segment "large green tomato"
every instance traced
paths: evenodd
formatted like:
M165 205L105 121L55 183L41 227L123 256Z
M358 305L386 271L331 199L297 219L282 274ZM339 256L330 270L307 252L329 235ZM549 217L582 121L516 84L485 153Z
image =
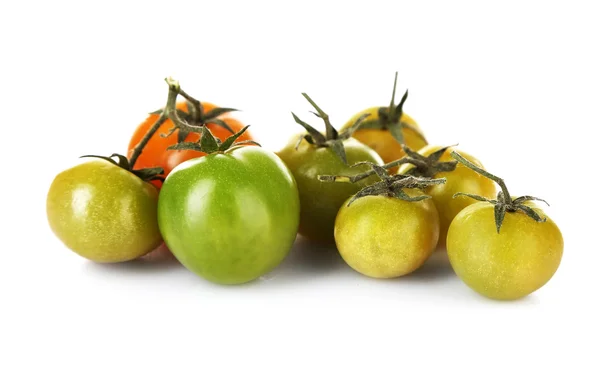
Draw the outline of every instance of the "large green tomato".
M165 181L160 192L158 210L159 227L166 244L178 260L191 271L213 282L224 284L239 284L253 280L273 269L286 257L296 237L299 219L300 207L296 183L292 174L276 155L259 147L247 146L190 160L179 165L170 174Z
M431 199L413 202L385 196L365 196L357 199L349 205L345 204L340 208L335 224L335 240L340 254L350 267L367 276L378 278L392 278L405 275L419 268L428 258L436 247L439 234L439 223L437 211ZM424 195L417 189L404 189L409 196Z
M377 181L376 176L354 183L334 183L322 182L318 180L318 175L354 175L366 171L370 167L360 167L350 168L349 165L365 161L380 164L384 163L376 152L354 139L348 139L343 142L347 159L348 165L344 164L331 148L314 146L303 140L296 150L296 143L299 137L294 137L278 154L291 170L297 182L300 195L301 211L299 233L311 240L326 243L334 243L334 225L337 212L345 201L365 186Z
M546 222L537 222L522 212L506 212L499 234L497 231L494 214L494 205L487 202L480 202L468 206L455 217L450 226L447 238L448 257L455 272L466 284L480 294L491 298L505 300L521 298L537 290L547 283L559 267L563 252L563 238L557 225L543 213L541 209L530 202L525 203L543 217L547 218Z
M47 196L47 216L51 229L66 246L81 256L96 262L120 262L135 259L153 250L162 243L157 221L157 207L158 193L155 187L139 178L130 172L104 160L94 159L71 168L57 175L52 183Z

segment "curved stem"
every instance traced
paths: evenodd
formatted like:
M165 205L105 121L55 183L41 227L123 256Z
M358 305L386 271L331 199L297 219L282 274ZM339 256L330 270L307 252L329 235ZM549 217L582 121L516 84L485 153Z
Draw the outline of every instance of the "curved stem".
M169 91L167 103L159 118L148 131L134 149L134 150L130 159L130 165L132 169L134 168L136 163L144 148L152 137L163 123L168 119L170 112L176 108L176 101L177 97L180 92L180 86L178 82L170 78L166 78L165 80L169 86Z
M465 158L455 151L452 151L451 154L452 157L467 167L476 172L487 178L492 180L497 183L500 187L502 191L504 196L504 200L506 204L511 205L512 203L512 199L510 195L506 185L503 179L492 174L488 172L477 166Z
M342 182L349 182L354 183L376 174L376 172L373 168L367 171L353 176L341 176L321 175L317 178L324 182L333 182L337 181ZM404 157L400 159L381 166L382 169L388 170L394 167L401 165L405 163L412 163L417 161L408 157ZM363 162L356 164L352 165L351 167L364 164ZM336 179L336 177L342 177L342 179ZM420 161L417 163L421 163Z

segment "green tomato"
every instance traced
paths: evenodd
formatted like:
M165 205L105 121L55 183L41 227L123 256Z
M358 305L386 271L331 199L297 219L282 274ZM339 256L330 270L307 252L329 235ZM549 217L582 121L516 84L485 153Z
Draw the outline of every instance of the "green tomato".
M437 211L431 199L414 202L383 196L365 196L355 200L349 206L346 202L340 209L335 222L335 239L337 247L342 257L351 268L365 275L376 278L392 278L402 276L412 272L421 266L433 252L438 241L439 231L439 221ZM424 195L421 191L414 189L404 189L409 196Z
M559 267L563 252L563 238L557 225L543 213L541 209L531 202L524 203L531 207L541 216L547 218L546 222L537 222L522 212L507 212L498 234L494 215L494 205L487 202L478 202L467 207L456 216L450 226L447 238L448 257L455 272L466 284L480 294L493 299L508 300L521 298L537 290L547 283Z
M291 170L297 182L300 195L301 211L299 233L311 240L324 243L334 243L333 233L335 220L338 211L344 202L363 187L377 181L376 176L354 183L333 183L321 182L317 179L319 175L355 175L370 169L364 166L350 168L349 165L365 161L380 164L384 163L380 157L370 148L354 139L348 139L343 142L348 162L347 166L330 148L314 146L303 140L300 145L296 148L298 137L294 137L278 154Z
M155 249L162 242L157 223L157 207L158 193L155 187L122 168L103 160L98 159L82 163L57 175L52 183L47 196L47 217L51 228L58 238L69 248L81 256L96 262L121 262L135 259Z
M273 153L258 147L248 146L230 150L224 153L212 154L184 162L172 171L165 181L160 192L158 208L159 227L166 244L178 260L191 271L213 282L224 284L239 284L253 280L275 268L286 256L291 248L297 233L300 207L296 183L291 173L280 159Z

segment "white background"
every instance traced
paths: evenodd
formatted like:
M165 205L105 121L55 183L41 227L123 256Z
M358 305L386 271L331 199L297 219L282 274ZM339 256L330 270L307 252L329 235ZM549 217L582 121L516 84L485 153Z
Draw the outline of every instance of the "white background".
M430 2L370 1L320 2L202 1L129 4L125 2L4 1L0 6L2 137L2 259L0 263L0 376L176 376L444 375L541 375L548 374L598 376L598 270L597 131L600 126L599 14L591 2ZM159 258L111 266L91 264L64 248L50 231L45 219L45 195L53 177L83 154L125 153L130 134L147 113L164 104L167 88L162 79L171 75L200 99L245 110L239 115L268 149L277 150L297 128L289 112L293 111L310 120L309 107L299 93L306 91L340 124L362 108L388 103L395 70L399 70L399 91L411 89L405 110L418 121L433 144L454 144L480 158L490 171L505 178L514 195L532 194L549 200L549 213L562 229L566 245L562 265L550 283L526 299L509 303L486 300L472 292L456 278L441 252L420 271L400 280L381 281L365 278L349 269L333 251L311 250L300 240L280 268L254 284L234 287L215 286L191 274L173 260Z

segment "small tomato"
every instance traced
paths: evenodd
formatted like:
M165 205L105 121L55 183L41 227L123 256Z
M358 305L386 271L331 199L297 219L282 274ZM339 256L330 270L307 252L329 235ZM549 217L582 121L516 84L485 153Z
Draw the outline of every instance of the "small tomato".
M95 159L80 164L58 174L51 184L47 197L47 216L51 229L68 248L83 257L96 262L121 262L135 259L153 250L162 243L157 221L157 207L158 193L155 187L115 164L99 159Z
M514 198L509 195L503 180L484 171L453 151L453 156L462 163L483 175L496 181L503 188L495 200L471 195L482 201L468 206L457 215L452 222L448 231L447 242L448 257L455 272L467 285L480 294L493 299L506 300L518 299L534 292L546 284L556 272L562 259L564 245L562 235L557 225L536 205L530 201L539 199L528 196Z

